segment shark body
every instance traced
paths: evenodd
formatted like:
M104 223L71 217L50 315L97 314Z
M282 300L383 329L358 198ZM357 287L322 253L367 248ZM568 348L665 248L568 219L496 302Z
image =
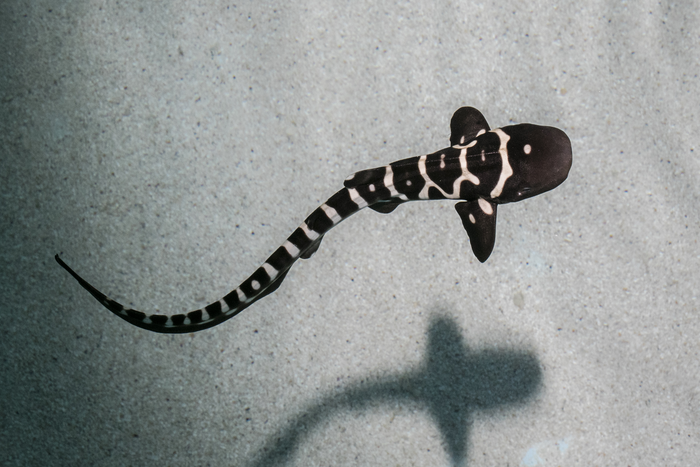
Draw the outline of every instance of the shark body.
M567 177L572 163L571 143L566 134L557 128L528 124L519 124L491 130L482 114L474 108L462 107L452 116L450 146L434 153L402 160L381 167L360 171L345 180L344 187L311 213L275 252L248 278L223 298L199 310L175 315L149 314L128 308L107 297L77 274L56 255L55 260L105 307L121 318L136 326L155 332L170 333L185 333L203 330L222 323L278 288L292 266L299 258L308 259L318 248L324 235L337 224L366 207L381 213L391 213L399 204L410 201L446 199L461 200L455 206L469 237L474 254L482 262L487 260L494 248L498 205L523 200L550 190L561 184Z

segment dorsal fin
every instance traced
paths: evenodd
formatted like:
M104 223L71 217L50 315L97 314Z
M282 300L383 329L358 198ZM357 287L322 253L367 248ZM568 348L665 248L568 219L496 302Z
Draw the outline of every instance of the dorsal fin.
M482 134L490 130L490 128L484 116L476 109L472 107L462 107L455 112L451 120L451 131L450 144L453 146L458 145L462 145Z

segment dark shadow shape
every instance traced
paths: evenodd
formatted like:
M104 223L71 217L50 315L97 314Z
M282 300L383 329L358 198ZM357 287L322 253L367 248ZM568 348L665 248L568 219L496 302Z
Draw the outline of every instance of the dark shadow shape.
M290 460L297 447L316 426L335 412L342 410L361 410L383 402L407 402L425 409L438 426L444 445L454 466L463 466L466 460L469 429L474 412L487 410L525 402L536 394L540 386L542 377L540 366L536 357L529 353L494 349L473 351L467 347L455 322L448 317L438 316L433 319L429 328L427 350L424 361L415 369L402 374L380 378L350 385L339 393L325 397L290 422L289 426L266 444L254 466L258 467L279 466Z

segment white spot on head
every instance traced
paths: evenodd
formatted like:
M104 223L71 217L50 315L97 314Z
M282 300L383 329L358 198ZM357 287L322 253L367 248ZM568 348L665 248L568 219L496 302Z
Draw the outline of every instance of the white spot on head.
M412 182L411 180L407 180L406 182L406 186L412 186Z
M252 280L251 285L254 290L259 290L260 288L260 283L258 281L254 280Z
M530 153L532 149L530 145L528 144L526 144L523 149L523 150L525 154L530 154Z
M476 221L474 215L470 213L469 215L469 219L472 224L475 224Z
M370 192L374 192L376 189L374 184L370 184L369 187Z

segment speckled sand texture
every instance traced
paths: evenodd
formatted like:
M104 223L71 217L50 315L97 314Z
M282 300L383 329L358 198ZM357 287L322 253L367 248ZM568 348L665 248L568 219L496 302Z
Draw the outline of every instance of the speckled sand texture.
M0 465L191 466L690 466L700 458L700 158L700 16L700 2L525 2L318 2L66 2L0 2L0 213L0 375ZM129 306L148 311L185 312L219 299L253 271L319 203L335 192L352 172L447 147L451 114L463 104L480 109L494 128L520 121L560 127L571 137L575 161L568 181L551 193L500 208L496 248L485 265L475 259L452 202L410 203L385 216L365 209L329 233L314 257L295 266L279 290L221 326L197 334L159 335L133 327L105 310L52 260L55 253L104 292Z

